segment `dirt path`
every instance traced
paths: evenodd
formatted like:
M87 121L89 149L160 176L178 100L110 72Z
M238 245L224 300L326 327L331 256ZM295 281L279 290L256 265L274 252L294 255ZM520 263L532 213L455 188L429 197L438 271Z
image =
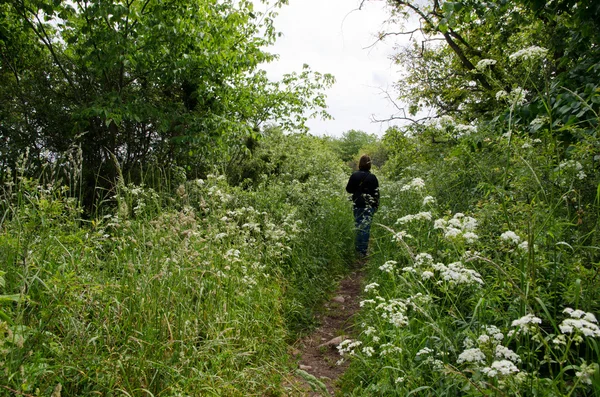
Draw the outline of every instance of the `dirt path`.
M311 334L297 342L294 347L294 353L300 357L298 369L295 374L298 382L296 391L291 395L304 396L335 396L336 382L345 371L348 363L336 364L341 358L337 350L337 345L346 338L352 338L353 317L359 310L362 281L364 275L362 271L354 271L341 281L339 287L331 300L325 304L323 312L319 317L320 327Z

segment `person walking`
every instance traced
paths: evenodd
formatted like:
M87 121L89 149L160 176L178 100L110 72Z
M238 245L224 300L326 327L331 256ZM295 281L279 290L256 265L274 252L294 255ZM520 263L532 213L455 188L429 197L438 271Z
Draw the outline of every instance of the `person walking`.
M370 172L371 166L371 158L367 155L362 155L359 161L359 170L354 172L350 177L346 187L346 191L352 194L353 208L356 232L355 248L358 254L362 257L367 256L371 224L373 217L379 206L379 185L377 177Z

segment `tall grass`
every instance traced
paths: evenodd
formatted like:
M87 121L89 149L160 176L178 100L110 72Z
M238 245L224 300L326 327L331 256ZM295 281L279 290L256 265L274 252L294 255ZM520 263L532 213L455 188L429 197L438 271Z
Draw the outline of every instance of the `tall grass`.
M1 206L0 248L0 394L43 395L119 395L142 396L213 395L217 396L276 395L282 393L282 380L290 363L287 353L288 342L311 323L311 307L326 294L350 257L352 218L343 192L344 174L339 172L313 174L303 182L272 176L253 188L230 187L225 177L217 174L183 183L173 188L137 186L121 181L96 218L83 220L76 193L56 178L44 183L21 172L11 187L6 187Z
M343 385L346 395L412 395L579 396L600 394L599 348L600 330L598 326L600 279L598 275L598 240L595 192L589 189L598 185L598 175L591 160L589 142L574 145L568 158L555 156L555 140L533 138L514 129L511 137L489 138L489 131L482 131L480 136L465 137L451 150L430 149L439 152L434 163L416 161L409 169L392 173L382 186L382 206L378 214L380 223L373 228L375 252L369 264L369 277L365 287L359 323L362 331L356 340L345 342L340 349L344 359L352 360ZM513 146L507 167L505 155L508 144Z

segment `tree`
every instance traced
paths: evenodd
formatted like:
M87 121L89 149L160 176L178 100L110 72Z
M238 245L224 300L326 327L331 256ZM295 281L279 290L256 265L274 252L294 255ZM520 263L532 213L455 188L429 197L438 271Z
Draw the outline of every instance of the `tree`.
M152 166L177 164L193 172L221 158L221 152L227 145L244 141L237 138L255 134L256 126L270 118L280 118L288 128L302 128L305 119L294 117L310 107L322 112L325 106L323 96L314 91L332 81L331 76L315 74L306 69L300 74L288 75L282 85L268 83L264 74L258 70L260 64L272 60L275 56L263 50L277 38L273 25L274 11L263 14L256 12L251 1L223 0L78 0L74 1L17 0L2 4L3 27L1 31L2 76L9 83L3 88L0 113L5 117L0 137L14 148L4 153L4 162L14 161L15 156L29 147L33 157L40 157L43 150L50 152L53 159L74 145L80 145L82 152L88 201L94 201L94 192L100 176L101 185L110 189L120 172L130 175ZM273 6L280 7L286 1L276 0Z
M337 141L338 151L343 161L347 162L352 160L359 152L364 147L377 142L377 137L373 134L369 134L363 131L351 129L345 132L342 135Z
M420 26L414 30L402 30L398 32L381 32L380 39L397 35L411 35L410 44L397 54L396 59L404 68L405 74L397 86L400 98L410 105L407 114L414 115L422 108L432 108L440 115L450 115L466 120L489 120L501 114L509 101L518 97L520 93L527 93L521 102L534 105L524 107L526 113L514 112L528 122L547 109L536 99L543 97L546 102L561 101L561 97L569 97L563 87L575 92L586 101L593 102L595 82L593 77L600 66L599 34L600 6L588 1L567 0L548 3L534 0L524 0L513 2L489 0L472 0L450 1L437 0L419 1L387 0L392 21L418 20ZM576 114L565 109L564 121ZM566 100L567 104L573 103L572 98ZM397 118L407 119L404 114Z

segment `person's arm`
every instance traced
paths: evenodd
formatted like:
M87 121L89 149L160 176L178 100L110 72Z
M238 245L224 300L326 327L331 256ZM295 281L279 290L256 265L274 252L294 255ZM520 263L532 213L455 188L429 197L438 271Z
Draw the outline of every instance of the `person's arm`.
M347 184L346 189L347 192L351 194L354 194L356 191L358 186L356 178L354 178L355 174L353 173L350 177Z
M375 190L374 188L374 208L377 209L378 209L379 205L380 196L378 179L374 176L375 180L374 181Z

